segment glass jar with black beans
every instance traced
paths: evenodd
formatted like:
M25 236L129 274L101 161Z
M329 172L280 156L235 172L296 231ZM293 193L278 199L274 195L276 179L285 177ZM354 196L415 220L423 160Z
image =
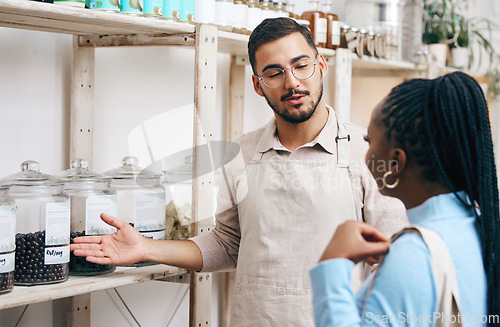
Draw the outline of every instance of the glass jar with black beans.
M17 207L17 217L15 243L16 245L14 283L18 285L24 285L28 286L61 282L67 280L69 275L68 265L70 250L69 246L70 240L70 204L68 195L63 192L63 182L53 176L41 173L39 162L29 160L21 163L21 172L6 177L0 181L4 185L9 185L8 195L13 198Z

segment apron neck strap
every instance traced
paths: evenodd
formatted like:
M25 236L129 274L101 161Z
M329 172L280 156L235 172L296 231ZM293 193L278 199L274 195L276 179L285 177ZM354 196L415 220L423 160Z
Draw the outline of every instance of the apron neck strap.
M334 113L337 123L337 136L335 140L337 144L337 166L343 168L349 168L349 148L350 136L347 132L346 128L344 124L335 112L336 111L330 110Z

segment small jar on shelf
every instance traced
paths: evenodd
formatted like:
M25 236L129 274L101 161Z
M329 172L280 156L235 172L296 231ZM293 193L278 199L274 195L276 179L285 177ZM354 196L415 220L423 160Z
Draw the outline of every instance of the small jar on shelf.
M8 187L0 184L0 230L2 231L0 234L0 294L12 291L14 284L15 257L16 241L15 243L16 229L16 216L17 208L15 204L14 199L7 195Z
M67 280L69 275L68 265L70 254L70 204L68 195L63 192L63 182L51 175L40 173L40 163L29 160L21 163L21 172L6 177L0 181L4 185L9 185L8 193L15 201L17 208L15 270L14 280L16 285L24 285L28 286L61 282Z
M116 231L115 228L104 223L100 218L100 213L105 213L117 217L117 200L115 192L111 191L109 186L110 178L92 171L88 167L88 162L82 159L73 159L70 163L70 168L58 174L57 177L64 181L64 191L70 196L71 208L71 242L77 237L88 235L101 235L110 234ZM84 257L74 256L72 253L70 257L69 271L70 275L90 276L113 272L115 269L115 265L101 265L89 262Z

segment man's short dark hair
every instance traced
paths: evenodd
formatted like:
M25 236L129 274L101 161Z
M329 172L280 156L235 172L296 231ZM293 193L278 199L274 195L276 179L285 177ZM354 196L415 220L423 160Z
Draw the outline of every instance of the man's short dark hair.
M310 31L307 27L299 24L294 19L283 17L275 18L266 19L259 24L254 30L250 36L248 44L248 50L249 58L254 74L257 74L255 63L255 53L260 45L277 40L294 33L298 32L302 34L308 43L314 50L316 55L318 52Z

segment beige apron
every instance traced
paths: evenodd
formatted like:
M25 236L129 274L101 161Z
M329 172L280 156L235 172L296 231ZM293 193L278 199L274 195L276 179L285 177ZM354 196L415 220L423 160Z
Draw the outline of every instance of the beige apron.
M344 124L337 119L338 130L337 145L338 159L318 161L283 160L279 159L261 160L263 154L256 151L246 170L247 178L242 181L238 187L237 195L241 234L231 326L235 327L248 326L256 327L277 326L314 326L312 306L312 294L308 271L316 264L338 225L348 219L360 219L361 215L360 205L354 199L352 188L352 177L348 162L349 137L346 132Z
M462 326L460 319L456 319L460 313L460 305L458 284L452 259L450 255L446 244L439 234L433 231L416 225L413 225L405 228L392 236L391 241L392 243L401 235L411 232L420 234L430 252L432 264L438 295L438 308L437 313L441 314L440 318L435 320L435 327L457 327ZM366 305L376 277L376 272L368 290L365 301L362 317L365 315ZM379 268L383 263L383 257L379 265Z

